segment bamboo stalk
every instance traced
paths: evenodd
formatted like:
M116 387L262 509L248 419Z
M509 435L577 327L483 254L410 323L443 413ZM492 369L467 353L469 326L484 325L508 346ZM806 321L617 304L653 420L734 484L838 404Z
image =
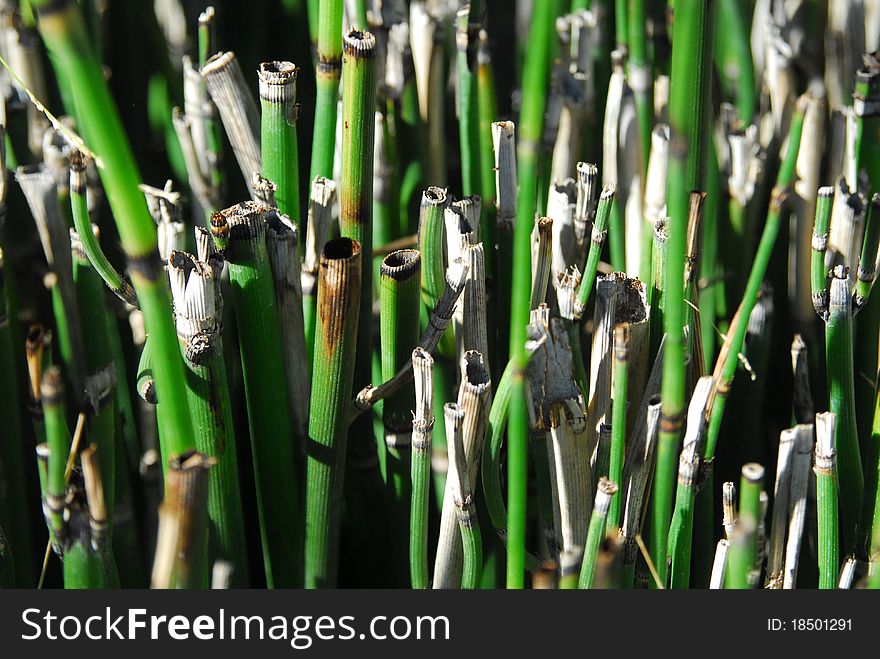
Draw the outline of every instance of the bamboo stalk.
M616 483L622 483L627 427L626 421L628 404L630 327L628 323L616 323L613 330L612 404L612 439L609 464L609 480ZM611 534L620 527L622 493L613 495L609 509L607 524Z
M664 328L666 336L662 398L663 407L658 445L658 460L656 476L654 538L652 556L657 564L661 580L666 581L668 521L671 517L675 468L674 463L680 442L685 400L685 344L684 327L687 314L682 286L684 275L689 197L691 190L700 189L700 174L705 157L708 128L706 117L706 96L711 85L711 63L714 35L714 4L677 2L675 9L669 113L670 134L667 205L670 220L666 280L672 284L667 286L664 305Z
M590 249L584 267L578 294L578 300L575 307L576 319L580 319L584 312L595 282L601 253L608 231L608 223L615 196L615 187L603 187L599 200L592 229Z
M223 558L232 568L232 583L239 587L248 584L248 569L245 536L244 516L242 507L231 402L225 367L221 333L222 301L219 278L223 268L222 256L203 252L197 258L183 252L173 252L168 265L177 329L187 369L187 387L197 446L200 453L215 462L208 475L207 507L209 528L208 557L211 563Z
M314 355L313 388L311 403L306 477L305 584L307 588L330 587L336 583L338 541L348 425L349 397L354 375L352 366L355 358L362 263L362 253L359 243L348 238L340 238L327 242L322 253L318 289L318 329Z
M618 488L616 484L605 478L600 478L586 539L583 559L578 586L582 589L592 588L596 565L596 560L600 542L604 534L604 529L611 498L616 494Z
M411 475L412 500L410 511L410 566L411 584L414 589L426 589L429 585L427 545L428 535L428 513L429 489L432 451L431 447L433 422L433 360L429 353L418 346L412 353L412 362L415 375L415 411L413 415L413 425Z
M320 176L313 179L309 201L304 255L302 267L301 284L303 299L303 315L306 346L306 357L311 371L315 335L317 286L320 256L326 241L332 218L332 210L335 205L337 185L331 180Z
M76 110L94 150L99 155L103 167L99 168L128 259L132 282L137 292L148 328L155 340L157 348L156 371L159 387L167 401L166 413L162 418L170 444L168 453L177 454L192 448L193 440L183 383L182 363L175 340L168 295L161 280L161 269L155 256L156 244L154 229L147 216L146 207L136 187L140 178L124 132L98 62L88 42L83 18L78 6L70 1L59 5L40 0L33 5L40 15L39 30L51 53L58 78L68 80L76 91Z
M710 590L719 590L723 588L725 580L730 546L730 541L727 539L720 539L717 543L709 585Z
M791 429L795 435L794 458L792 467L791 490L789 502L789 518L782 586L785 589L793 589L796 582L802 541L807 512L807 495L811 457L813 453L813 424L801 424Z
M165 497L161 506L158 537L151 582L152 588L169 589L187 589L208 586L207 544L209 472L215 461L204 454L194 452L178 456L172 460L166 478Z
M458 512L459 504L476 486L476 480L488 418L491 387L491 379L481 354L474 351L467 351L461 361L461 385L458 395L458 406L462 414L461 424L463 459L467 467L467 490L455 491L465 486L456 483L451 476L447 478L441 513L440 533L434 568L433 587L437 589L463 587L463 531L458 530L461 520ZM447 426L447 446L453 431ZM448 423L453 417L446 417Z
M731 539L728 571L725 580L725 588L744 589L755 587L759 576L760 566L757 561L758 529L761 518L761 509L760 496L763 488L764 468L756 463L750 463L743 466L740 488L740 499L738 517Z
M800 334L795 334L791 349L792 369L794 382L793 389L793 405L795 422L799 424L808 422L814 417L814 406L810 386L810 375L808 371L808 363L807 346Z
M874 195L868 208L863 241L859 258L855 289L853 299L855 313L866 305L876 277L876 267L878 251L880 244L880 193Z
M262 170L261 148L258 139L260 132L260 116L255 102L249 90L236 55L232 52L220 52L210 57L200 71L205 81L212 100L218 109L225 131L245 182L249 183L255 174ZM252 191L252 197L256 199Z
M529 260L529 229L536 207L537 156L543 129L545 105L545 93L549 80L549 60L558 2L549 0L536 5L532 19L528 45L530 54L523 71L523 104L521 108L517 160L519 191L517 206L513 253L520 264L512 273L510 354L516 368L523 370L527 360L525 348L530 296L530 268L523 267ZM507 587L522 588L524 580L526 527L527 443L527 413L522 380L515 377L508 433L508 505L509 517Z
M300 566L296 554L301 536L298 507L299 489L296 480L293 434L284 364L282 333L276 309L276 302L269 257L267 251L265 209L251 200L213 214L211 221L215 247L226 257L241 349L242 368L253 456L265 570L269 586L293 586L299 582Z
M299 167L297 149L297 120L296 81L298 69L293 63L285 61L261 62L259 69L259 92L261 109L260 140L262 174L277 185L276 198L280 213L292 218L299 231L303 230L299 193Z
M675 505L669 532L669 545L668 554L670 558L669 572L671 588L689 589L691 579L691 570L695 496L699 486L701 445L704 439L706 424L706 410L712 386L712 376L703 376L698 380L689 404L682 450L680 455Z
M466 412L459 404L447 403L444 408L446 416L447 443L450 455L450 468L447 483L447 493L451 495L460 532L462 550L461 589L473 589L477 587L482 567L482 549L480 533L472 490L469 466L463 436L463 426Z

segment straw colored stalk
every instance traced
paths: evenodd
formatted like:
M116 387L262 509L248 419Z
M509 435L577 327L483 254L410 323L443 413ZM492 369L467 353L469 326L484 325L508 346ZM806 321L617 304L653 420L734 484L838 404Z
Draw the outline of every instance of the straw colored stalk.
M335 203L337 186L332 180L319 176L312 181L308 210L308 220L306 227L305 249L302 267L301 282L303 301L303 318L306 348L306 358L311 369L315 333L317 289L320 255L323 249L332 220L332 214Z
M807 322L811 315L811 244L812 236L809 218L814 218L824 142L824 118L827 114L824 99L814 96L807 96L802 137L802 147L798 153L795 170L795 179L792 186L792 194L789 201L791 210L788 264L788 288L793 298L795 315L799 322Z
M730 540L726 539L720 539L717 544L714 558L712 568L709 585L709 590L721 590L724 586L730 546Z
M174 108L172 112L172 124L179 142L186 167L189 184L199 204L206 213L214 212L221 204L221 196L219 170L219 154L212 144L217 140L212 134L216 129L216 108L208 96L207 87L204 80L196 67L188 56L183 57L183 85L184 109Z
M603 131L603 146L602 179L603 189L612 186L618 191L610 212L610 258L613 269L625 271L625 239L622 207L626 208L626 197L629 191L620 181L622 167L620 161L622 155L621 122L622 109L626 99L632 95L626 83L623 62L624 53L615 50L612 54L613 68L606 97Z
M468 3L461 7L456 14L454 22L455 30L455 42L457 51L456 66L458 77L458 96L459 139L461 155L462 190L465 195L478 194L481 190L479 144L479 116L477 79L476 75L478 39L482 18L479 14L479 9L474 7L474 3Z
M535 218L531 237L532 247L531 261L532 267L532 282L530 308L534 310L544 303L550 276L552 263L552 232L553 220L548 217Z
M573 220L574 226L574 234L573 261L577 267L586 262L587 253L591 242L591 228L596 217L598 196L598 185L599 179L598 168L594 163L578 162L576 166L576 191L575 208Z
M34 428L35 439L39 443L45 441L45 434L40 389L43 372L52 362L52 331L39 324L35 324L30 327L25 338L25 350L28 375L28 398L27 403Z
M463 425L465 421L466 412L459 404L447 403L444 408L446 416L447 445L449 449L450 465L447 483L447 495L452 500L460 534L462 559L460 586L464 589L473 589L478 586L482 564L482 549L480 532L473 495L473 486L469 474L471 470L463 437ZM438 585L435 577L435 587L443 587Z
M587 531L592 491L586 417L582 396L575 380L572 351L564 321L554 319L548 322L546 314L533 313L533 323L529 326L532 337L547 335L532 357L528 368L529 386L534 403L532 413L534 426L543 441L534 447L536 452L544 450L547 457L547 473L553 511L553 543L562 551L573 551L582 544Z
M761 518L761 494L763 490L764 468L756 463L747 463L742 469L738 518L732 534L728 568L725 584L725 588L744 589L755 587L759 574L758 549L759 526Z
M487 309L488 310L486 287L486 270L484 242L469 246L464 256L468 261L467 278L464 291L461 296L459 306L463 319L461 336L462 340L457 354L463 355L467 350L473 350L483 355L484 363L489 371L489 351Z
M320 0L318 21L317 52L315 60L317 89L310 172L309 179L313 181L318 177L333 178L338 106L337 101L342 70L343 32L342 26L343 10L343 0Z
M107 286L120 300L134 307L138 306L136 294L130 282L116 271L102 251L96 234L92 229L88 211L87 194L87 168L89 164L89 158L78 151L70 157L70 190L72 209L72 217L84 251L90 262Z
M461 361L461 385L458 396L458 405L462 413L463 459L467 466L468 490L463 494L469 494L476 486L476 481L489 412L491 389L491 380L481 354L468 350ZM440 535L434 568L434 588L457 588L462 582L463 571L462 537L459 529L457 508L464 499L455 499L463 492L456 492L455 487L461 487L448 476L441 515ZM451 437L452 429L446 426L447 438Z
M624 588L632 588L635 566L638 553L636 538L641 532L647 509L646 505L654 468L660 408L659 390L663 356L661 351L656 359L642 399L636 421L630 432L622 480L623 491L621 497L623 504L621 535L624 541L623 574L622 584Z
M575 218L577 194L577 186L574 179L566 178L553 183L550 187L547 206L547 216L553 221L551 242L552 256L550 275L550 280L556 290L560 278L570 267L577 266L584 261L578 251L579 242L576 233ZM583 235L579 243L583 245Z
M411 443L412 454L411 469L411 487L412 495L410 508L409 553L411 584L413 589L426 589L429 584L428 559L428 514L432 451L433 407L433 359L427 351L417 347L412 354L412 360L415 384L415 407L412 424L413 431Z
M839 177L835 188L831 214L831 221L828 236L828 247L825 257L825 263L826 269L830 269L837 265L844 265L851 273L855 274L858 263L859 253L859 246L858 242L863 232L866 207L865 198L858 191L851 191L843 177Z
M694 511L695 498L699 484L701 461L701 445L704 440L706 424L706 410L712 386L712 376L703 376L698 380L690 401L687 414L687 422L679 464L675 506L669 532L669 565L670 584L672 588L687 589L690 585L690 577L693 537Z
M793 406L795 423L808 423L813 417L814 413L814 407L810 385L810 378L808 368L808 361L807 346L800 334L796 334L792 343L791 352L793 379Z
M187 369L187 387L197 449L216 462L208 477L209 558L213 561L219 559L227 560L233 568L233 584L241 586L248 584L248 574L244 520L241 498L231 402L223 356L221 331L222 301L219 278L223 268L223 258L205 251L208 240L203 238L200 242L199 258L180 252L174 252L169 260L168 268L178 334Z
M283 342L266 239L266 209L254 202L247 201L214 214L211 219L214 244L227 260L237 327L242 349L242 366L253 455L265 571L270 586L292 586L299 581L299 563L289 554L300 545L301 529L298 520L298 493L292 437L294 429L289 408Z
M492 132L496 187L497 265L495 273L498 291L504 282L512 281L513 263L513 238L518 197L515 128L515 123L508 121L492 123ZM495 302L498 306L497 317L502 319L510 316L510 296L502 293L496 296ZM498 341L506 346L509 330L503 321L499 328Z
M647 361L646 352L649 320L645 297L644 285L636 279L628 279L624 273L613 273L599 279L593 324L594 331L590 365L590 381L587 423L590 440L588 446L591 454L596 445L596 434L599 424L611 422L611 398L614 327L619 323L630 323L628 383L628 395L631 400L641 400L647 376ZM628 427L632 427L637 411L634 407L627 414Z
M593 587L593 580L596 568L596 560L600 543L604 534L604 529L611 498L615 495L618 489L617 485L605 478L600 478L585 543L583 559L578 586L582 589L588 589Z
M591 99L592 74L580 69L579 55L581 50L588 50L592 44L583 32L584 14L569 14L556 20L556 30L565 54L574 60L558 70L556 75L562 77L558 124L552 156L550 176L551 186L566 179L574 173L585 120L591 107L588 103Z
M186 589L207 587L209 566L207 560L209 472L215 460L203 454L194 452L175 457L170 464L165 483L165 497L159 511L159 529L151 583L151 588L166 589Z
M446 71L444 47L445 39L445 26L427 11L423 3L412 3L410 7L410 39L421 117L427 128L428 151L431 155L427 162L426 180L436 185L445 185L446 181L445 123L443 98L445 94Z
M601 252L608 234L609 219L613 208L615 196L615 187L606 185L601 192L595 214L595 219L591 232L591 238L589 250L585 262L578 292L578 297L575 307L575 319L580 321L587 307L587 303L592 292L596 280Z
M654 234L654 228L659 220L667 216L666 199L666 187L669 152L669 125L659 124L651 132L650 151L645 182L643 222L643 239L639 272L641 276L647 279L652 270L652 257ZM653 308L653 297L650 300Z
M73 387L75 400L80 403L86 371L82 332L72 274L72 260L67 222L59 204L55 177L43 165L31 168L19 167L14 174L23 192L35 222L48 266L54 278L55 284L52 288L52 306L55 319L60 354Z
M456 304L465 287L469 267L466 262L459 260L451 263L447 271L445 288L435 307L430 313L427 325L418 346L430 353L434 352L451 323ZM351 404L350 415L352 419L394 393L401 387L407 384L413 377L412 362L408 361L392 378L377 386L368 385L358 392Z
M360 244L346 237L327 242L322 253L318 295L319 322L315 346L307 464L305 552L305 584L307 588L330 587L336 584L339 534L349 416L349 398L353 380L358 321L362 256Z
M261 173L277 185L276 198L279 211L293 219L299 231L303 230L299 193L299 166L297 148L297 123L296 81L298 69L293 63L284 61L261 62L258 72L261 113L260 133Z
M150 214L157 226L158 252L161 259L166 262L172 251L180 251L185 249L185 224L180 221L181 199L181 193L172 189L173 181L168 179L162 189L140 183L138 187L143 194Z
M523 377L522 373L517 371L512 363L508 362L495 390L488 421L481 472L486 503L491 522L502 542L506 547L508 530L508 518L501 483L501 449L514 387L514 380ZM526 353L530 362L536 351L540 349L548 339L548 333L542 330L530 337L526 344ZM532 553L526 552L525 563L527 569L535 569L541 562Z
M231 52L222 52L212 56L200 70L212 99L218 110L227 136L245 182L249 184L255 173L262 171L260 143L260 116L235 54Z
M287 384L288 407L295 436L295 445L298 451L303 452L308 430L308 412L310 393L310 382L305 340L301 280L302 272L299 247L299 228L286 216L273 216L267 228L266 237L267 250L274 286L275 299L280 325Z
M803 533L807 515L808 489L813 451L813 424L801 424L782 432L794 434L791 478L790 479L790 493L788 497L788 516L785 558L782 573L782 588L793 589L796 583ZM774 499L774 510L777 505Z
M850 556L845 559L840 571L839 580L837 588L842 589L851 589L855 576L858 565L858 561L854 556Z

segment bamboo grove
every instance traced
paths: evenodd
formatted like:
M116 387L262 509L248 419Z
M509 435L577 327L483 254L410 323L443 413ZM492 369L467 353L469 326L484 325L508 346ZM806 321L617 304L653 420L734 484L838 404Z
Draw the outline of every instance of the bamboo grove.
M244 3L1 0L0 50L0 587L153 588L880 588L880 293L872 293L880 256L880 6L860 0L290 0Z

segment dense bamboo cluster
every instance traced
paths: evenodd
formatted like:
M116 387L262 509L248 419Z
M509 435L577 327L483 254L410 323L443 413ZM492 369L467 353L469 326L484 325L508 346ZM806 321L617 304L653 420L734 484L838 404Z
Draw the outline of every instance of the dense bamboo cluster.
M873 294L880 253L880 4L851 0L469 0L287 0L245 10L240 3L142 2L131 13L77 0L0 0L0 424L0 587L115 588L297 587L778 589L880 587L880 294ZM120 59L117 43L136 19L150 44Z

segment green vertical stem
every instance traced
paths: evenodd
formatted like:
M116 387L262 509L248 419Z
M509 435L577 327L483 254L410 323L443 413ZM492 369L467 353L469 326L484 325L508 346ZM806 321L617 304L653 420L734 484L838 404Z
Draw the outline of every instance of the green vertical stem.
M415 407L412 424L411 495L409 538L410 581L413 589L425 589L429 587L428 545L428 520L432 449L432 429L434 424L433 405L433 360L429 352L417 347L412 354L415 389Z
M618 485L603 477L598 482L595 502L593 507L584 548L584 552L578 585L579 589L588 589L593 587L593 579L596 569L596 561L602 539L605 535L605 525L611 498L618 493Z
M194 445L185 389L183 366L174 331L169 299L157 253L156 227L149 215L144 198L137 187L141 180L128 141L106 83L103 70L92 52L79 6L71 1L36 0L33 4L39 15L39 30L52 56L57 76L70 81L83 130L89 137L91 147L101 160L100 172L127 257L132 280L140 301L147 329L155 343L155 378L160 396L165 399L166 408L161 418L168 455L180 454Z
M472 4L467 4L458 11L455 18L458 80L459 86L458 98L459 138L461 155L462 189L464 195L479 194L482 190L480 165L479 108L477 80L477 53L480 18L472 8Z
M214 244L227 260L237 327L240 339L242 367L252 448L265 573L269 587L293 587L299 584L301 566L298 558L302 537L299 488L293 448L293 425L290 417L281 332L267 247L265 209L255 202L247 201L214 214L211 220ZM166 402L159 391L159 398L163 415Z
M760 566L757 561L758 529L760 524L761 508L760 498L764 479L764 467L755 463L743 465L740 489L739 514L731 543L725 582L725 588L734 589L746 589L756 587Z
M340 238L327 243L322 254L318 294L318 328L315 347L306 477L305 585L308 589L335 586L338 566L338 545L348 429L348 415L353 381L358 322L362 255L359 243L347 238Z
M313 181L317 175L332 179L335 149L338 93L342 68L342 26L343 0L320 0L318 31L316 67L317 92L310 173L309 179Z
M816 449L813 469L816 476L816 496L818 531L818 553L819 589L837 589L840 566L839 561L838 492L836 468L836 450L835 446L837 422L837 417L831 412L816 414Z
M686 378L684 326L687 318L683 286L690 191L700 188L701 176L710 127L705 115L712 78L711 64L714 30L714 2L690 2L678 0L675 6L670 97L669 106L670 139L667 201L669 220L669 232L666 277L667 282L664 309L664 328L666 336L663 377L661 389L662 405L654 495L654 515L651 540L651 553L662 582L667 580L667 545L675 485L676 463L681 436L685 398Z
M630 331L628 323L620 323L614 327L614 345L613 350L614 360L612 380L613 393L612 400L612 435L608 479L615 483L622 483L623 467L625 449L628 384L629 356L629 343ZM608 513L607 526L610 531L619 528L621 519L621 493L612 496Z
M299 190L299 165L298 161L296 83L298 69L293 63L284 61L262 62L258 70L261 113L261 123L260 142L262 158L262 174L276 185L275 198L280 212L290 217L296 224L302 235L304 224L302 220Z

